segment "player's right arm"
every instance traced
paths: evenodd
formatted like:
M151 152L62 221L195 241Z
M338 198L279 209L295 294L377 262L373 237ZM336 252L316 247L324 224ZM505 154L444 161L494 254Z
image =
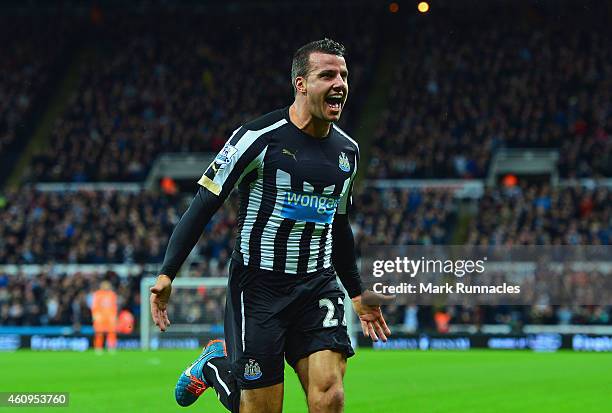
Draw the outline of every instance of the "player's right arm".
M262 152L259 143L254 140L248 130L241 128L235 132L198 181L200 187L189 207L179 221L170 238L160 273L155 284L151 289L150 301L152 317L156 325L164 332L170 323L167 314L167 306L172 289L171 284L183 263L197 242L203 230L214 214L223 203L236 184L249 172L257 167L257 161Z
M223 202L222 198L201 187L175 228L170 238L166 251L164 261L155 285L150 289L151 293L150 300L151 312L154 323L164 332L170 323L167 313L167 306L172 289L171 284L182 264L197 242L202 233L203 229Z

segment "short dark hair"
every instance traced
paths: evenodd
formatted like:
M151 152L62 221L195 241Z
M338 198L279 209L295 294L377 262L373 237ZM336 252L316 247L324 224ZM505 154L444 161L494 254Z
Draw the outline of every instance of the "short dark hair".
M308 74L309 68L309 58L312 53L316 52L344 57L346 52L345 46L340 43L328 38L324 38L324 39L311 42L299 48L295 53L293 57L291 71L291 78L295 95L297 92L295 85L295 79L299 76L304 77Z

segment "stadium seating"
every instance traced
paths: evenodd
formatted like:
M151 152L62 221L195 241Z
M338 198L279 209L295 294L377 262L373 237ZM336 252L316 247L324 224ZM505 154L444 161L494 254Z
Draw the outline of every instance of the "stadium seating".
M469 232L467 243L474 245L577 245L582 244L609 245L612 238L612 224L611 219L612 194L608 188L588 189L579 187L561 188L552 188L547 185L527 185L523 187L490 190L479 200L478 211Z
M342 22L311 24L317 10L304 11L301 21L263 14L255 23L248 12L236 12L230 22L236 30L225 36L227 22L213 12L174 10L172 19L153 13L107 12L102 25L90 29L89 36L101 44L83 46L96 53L83 59L77 87L60 119L55 119L47 149L34 158L21 187L0 192L0 265L67 263L88 264L160 264L172 229L188 205L190 194L170 195L147 191L41 191L33 188L40 182L142 181L159 153L217 151L237 125L290 102L289 61L294 46L327 34L347 44L352 95L341 125L351 133L367 108L364 98L380 62L381 31L374 15L355 7ZM504 147L539 147L560 149L559 171L562 178L612 176L612 119L609 108L612 72L609 30L587 30L583 21L556 23L553 17L540 16L545 24L491 21L477 26L454 23L442 14L402 27L397 59L392 62L393 82L367 158L367 178L400 179L484 178L495 150ZM505 245L610 244L612 235L611 192L604 187L529 185L488 189L461 224L458 217L459 201L448 191L425 189L383 189L367 184L356 187L352 223L358 250L365 252L370 245L436 244ZM0 274L0 325L88 325L90 321L88 297L102 278L111 278L122 302L138 316L140 299L139 280L145 273L124 279L111 272L59 273L43 270L34 276ZM18 39L0 53L0 69L11 76L0 76L0 156L11 151L18 143L17 127L28 120L49 84L48 73L68 46L41 47L43 38L54 41L46 25L34 31L19 31L24 23L1 20L0 35ZM392 306L387 311L390 323L436 329L435 314L444 311L452 324L505 324L517 329L524 324L611 324L612 308L603 306L565 306L501 307L467 305L444 308ZM190 277L225 277L235 238L237 199L233 195L214 217L186 267ZM221 314L223 297L195 289L169 311L194 323L206 322L208 314ZM192 304L206 297L206 309ZM282 8L280 16L291 16L292 10Z
M73 274L44 272L31 276L21 274L9 276L0 273L0 326L73 326L77 331L82 326L91 325L91 308L92 293L99 288L99 283L104 279L111 281L115 290L118 294L118 307L127 309L138 316L140 309L139 283L140 277L119 278L114 272L98 273L84 273L78 272Z
M161 263L166 244L174 226L187 205L183 197L173 197L147 192L128 193L96 191L62 192L54 193L31 190L5 193L6 208L0 210L0 264L45 264L51 262L80 263ZM419 244L444 243L449 241L455 213L453 198L448 193L369 188L355 198L360 207L354 221L355 236L359 249L373 243L388 244L406 243ZM89 318L73 309L57 310L60 315L49 317L48 312L55 312L61 289L71 285L66 303L76 296L77 301L85 299L100 280L109 274L71 274L55 277L42 273L31 279L25 276L7 277L4 286L0 278L0 308L4 308L4 321L12 325L39 325L47 323L87 324ZM234 243L237 205L237 197L232 196L215 215L195 249L199 257L188 269L189 276L226 277L228 273L227 264ZM207 306L206 311L194 310L189 304L201 293L195 292L174 306L180 317L199 319L206 316L207 311L221 311L222 296ZM138 295L138 276L132 281L113 279L117 286L127 282L129 287L121 287L124 301L129 301ZM9 298L27 297L27 304ZM35 287L44 284L45 288Z
M33 276L0 274L0 326L72 326L76 330L91 323L91 296L103 279L110 280L119 298L119 307L128 309L139 321L140 307L140 280L144 273L126 277L119 277L113 272L92 272L60 273L48 271L43 271ZM384 309L389 325L413 325L423 331L435 329L435 312L444 311L449 315L451 324L473 325L477 326L498 324L507 325L518 332L524 324L569 324L612 325L612 307L601 305L570 305L560 306L543 305L523 306L505 306L459 305L447 307L389 305ZM169 312L174 320L196 324L207 323L222 317L226 290L199 288L181 292L181 299L170 303ZM569 276L571 283L584 289L583 280L586 275L578 272ZM411 314L414 320L410 322ZM204 302L204 306L197 304Z
M336 39L347 43L351 87L358 91L365 87L367 75L372 69L376 49L372 47L378 30L374 19L356 10L347 12L346 18L338 22L312 25L306 14L299 21L272 15L253 21L248 13L237 14L231 23L240 29L223 36L225 22L208 13L177 12L174 18L112 14L107 17L107 27L97 35L105 41L104 48L86 64L80 74L79 86L71 98L67 109L53 129L49 148L34 159L26 180L30 182L60 181L67 182L122 181L138 181L143 180L156 156L163 152L189 152L218 151L237 126L273 110L288 105L291 100L290 62L295 47L312 40L312 32L319 37L338 35ZM360 105L357 92L355 102L351 98L343 124L349 125ZM352 13L359 14L359 27L356 18L351 19ZM252 30L252 36L240 36ZM162 25L163 36L157 31Z
M31 132L32 120L49 96L49 90L57 80L57 73L62 63L63 53L67 50L66 27L61 21L51 21L43 16L19 16L1 15L0 20L0 39L3 39L3 46L0 50L0 162L1 184L10 172L16 156L23 147L25 134Z
M455 226L456 204L451 193L443 191L422 190L376 189L369 186L359 190L359 195L355 198L356 212L352 223L358 249L362 251L367 251L367 245L416 245L447 244L452 241L452 231Z
M6 207L0 211L2 222L0 229L0 262L11 264L42 264L55 261L70 263L156 262L163 258L165 244L178 218L176 208L178 200L151 193L136 194L95 192L47 193L23 189L6 194Z
M556 16L541 16L537 26L528 20L520 23L491 16L487 23L472 25L438 15L418 22L405 29L401 46L402 53L395 65L393 84L402 86L391 88L387 106L377 130L367 175L373 178L481 178L485 176L493 153L500 147L534 147L559 148L561 152L559 166L562 177L612 176L612 126L609 109L612 72L609 30L594 30L595 22L581 19L578 15L568 21L556 21Z
M145 192L130 193L107 191L49 192L22 189L18 191L11 191L0 197L5 207L0 210L0 264L44 264L48 262L81 263L160 263L165 252L165 247L174 227L187 206L184 197L165 196L159 193ZM236 214L236 200L234 196L215 216L206 230L210 235L203 239L199 247L207 257L218 259L223 249L226 257L233 246L231 242Z

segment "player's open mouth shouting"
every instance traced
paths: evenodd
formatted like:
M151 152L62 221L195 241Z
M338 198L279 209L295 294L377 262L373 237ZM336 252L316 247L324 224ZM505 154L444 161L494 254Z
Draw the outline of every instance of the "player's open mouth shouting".
M331 112L339 114L341 111L345 100L344 99L344 95L340 93L340 94L336 93L332 93L325 98L325 102L326 102L328 107Z

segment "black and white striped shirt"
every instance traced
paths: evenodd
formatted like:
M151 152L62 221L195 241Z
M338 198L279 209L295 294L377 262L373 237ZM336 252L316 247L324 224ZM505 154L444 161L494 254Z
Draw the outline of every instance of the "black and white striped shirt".
M239 231L234 256L242 260L244 265L293 274L310 273L331 267L332 242L331 227L335 214L346 214L359 159L358 144L334 124L326 138L315 138L306 134L289 121L288 107L271 113L244 125L235 131L200 179L198 183L224 200L236 185L240 196Z

